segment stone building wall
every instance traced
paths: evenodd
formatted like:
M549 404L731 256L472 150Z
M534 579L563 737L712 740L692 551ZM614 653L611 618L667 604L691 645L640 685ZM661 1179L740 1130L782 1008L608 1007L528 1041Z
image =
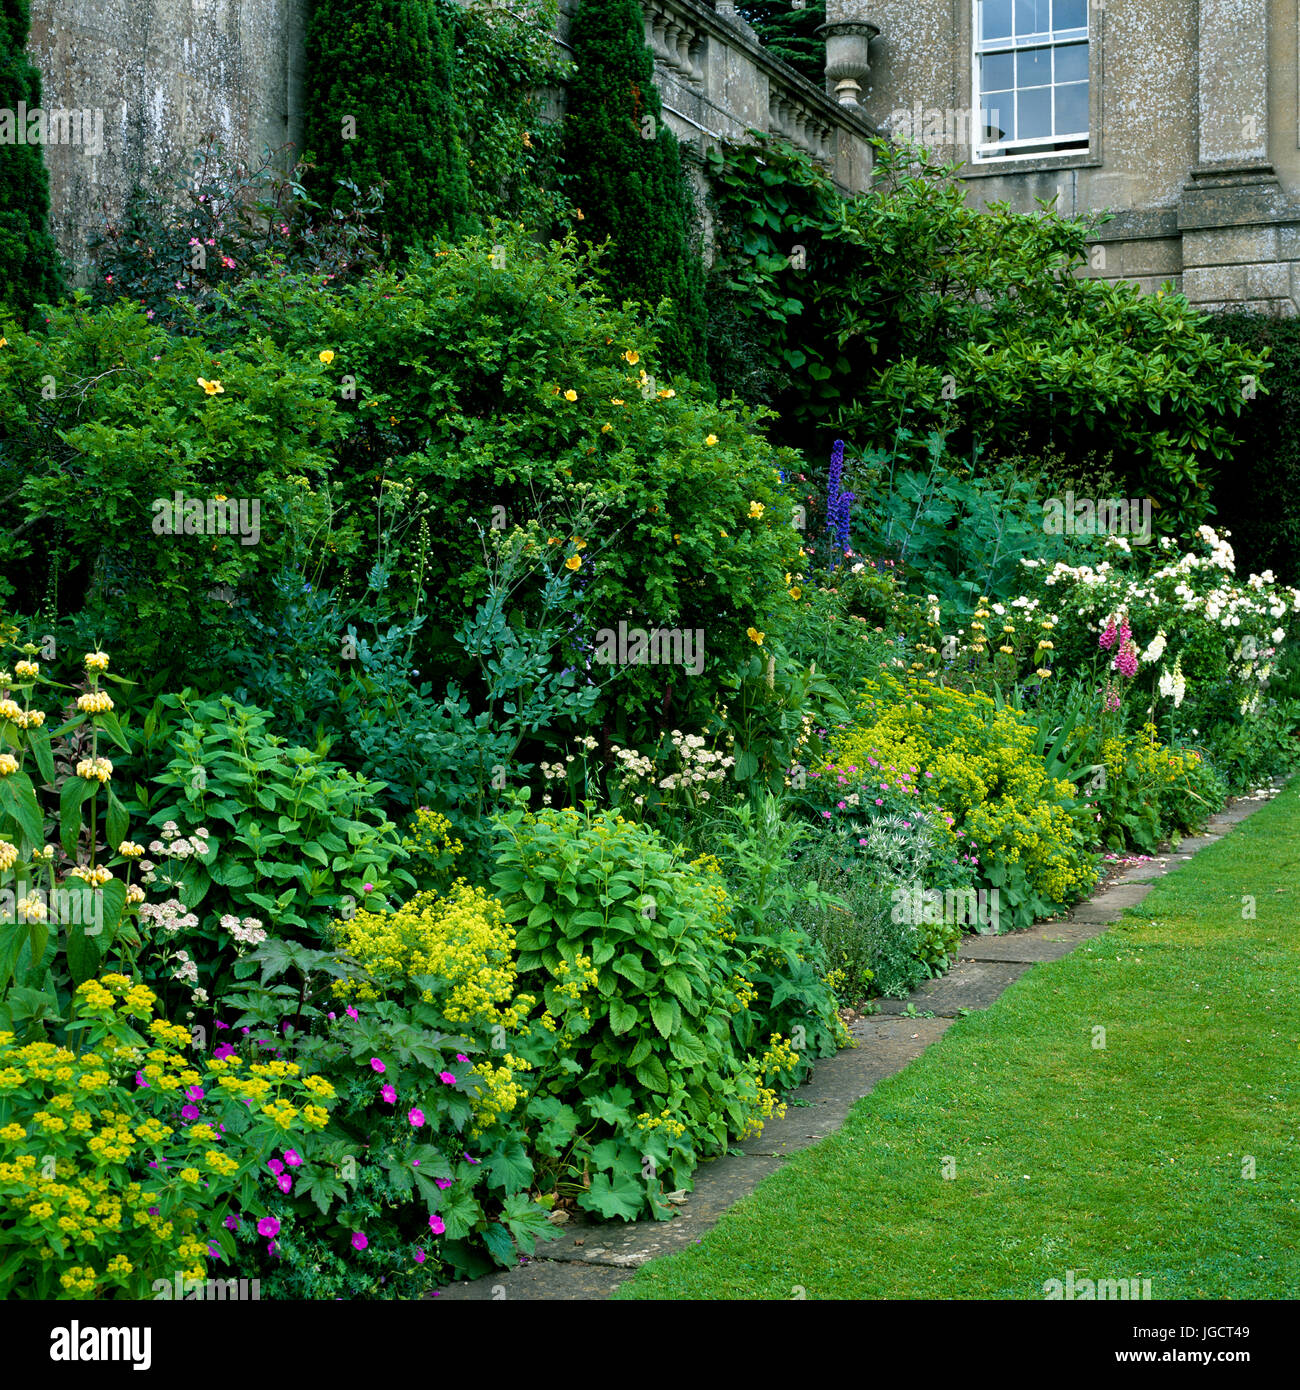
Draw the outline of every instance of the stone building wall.
M30 52L43 73L43 108L87 113L86 139L47 144L53 230L66 257L82 261L87 236L99 226L105 212L120 213L133 181L156 166L171 167L209 137L217 137L235 158L248 159L300 139L307 0L33 0ZM782 134L822 163L846 191L861 191L871 180L871 129L860 109L847 107L767 53L727 0L642 0L667 121L697 162L707 146L722 137L741 138L751 128ZM562 0L557 42L563 42L576 0Z
M43 108L90 112L103 139L46 145L45 154L50 174L53 230L65 255L78 261L87 235L99 225L104 207L119 213L134 179L157 165L168 168L212 135L239 157L257 156L266 144L275 149L298 136L306 0L33 0L30 51L43 76Z
M1290 316L1300 302L1300 2L1289 0L1090 0L1091 141L1088 152L967 165L962 174L972 204L1006 201L1016 210L1033 211L1036 199L1057 197L1065 213L1110 210L1116 214L1097 239L1101 247L1091 274L1136 281L1148 291L1170 280L1201 308L1247 307ZM870 87L862 99L869 121L888 130L901 110L968 111L975 105L973 52L974 0L828 0L828 19L870 20L881 31L872 48ZM932 140L947 157L970 161L969 140ZM945 135L963 135L951 122Z

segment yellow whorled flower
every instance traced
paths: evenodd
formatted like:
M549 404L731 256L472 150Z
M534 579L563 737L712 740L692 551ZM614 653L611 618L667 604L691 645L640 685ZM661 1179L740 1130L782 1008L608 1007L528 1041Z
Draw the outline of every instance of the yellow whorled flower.
M19 660L16 664L15 669L17 675L20 679L36 677L39 673L39 663L23 660Z
M102 785L110 780L114 766L108 759L101 757L80 760L76 767L76 775L87 780L96 780Z
M85 693L78 697L76 704L77 709L83 712L96 713L111 712L114 708L114 704L106 690L97 689Z
M0 776L8 776L16 773L19 769L19 764L16 758L10 753L0 754Z
M109 656L102 651L97 651L85 654L82 662L88 670L106 671L109 664Z

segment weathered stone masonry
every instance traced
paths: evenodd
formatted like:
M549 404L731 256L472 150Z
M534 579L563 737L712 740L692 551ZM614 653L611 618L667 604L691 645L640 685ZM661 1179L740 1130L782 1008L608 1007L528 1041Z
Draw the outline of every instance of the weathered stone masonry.
M1028 159L991 159L963 171L969 198L976 206L1004 200L1019 211L1034 211L1035 199L1058 197L1063 211L1113 210L1117 216L1102 230L1096 275L1136 281L1149 291L1169 280L1202 308L1247 308L1291 316L1300 302L1300 3L1294 0L1092 0L1088 4L1090 105L1088 149ZM872 44L870 86L862 98L869 121L887 131L896 112L917 106L943 111L975 108L975 0L828 0L829 19L870 21L880 34ZM942 154L970 161L972 148L949 143Z
M171 166L214 134L236 158L248 158L300 139L306 0L33 0L31 51L43 74L43 106L103 112L103 151L69 143L45 147L51 179L53 229L66 256L80 261L87 235L99 225L104 207L119 213L134 179L154 166ZM782 135L821 163L846 192L864 189L870 181L872 130L859 106L847 106L793 71L763 48L728 0L641 0L667 120L695 163L709 144L756 129ZM564 43L575 0L562 0L557 42Z

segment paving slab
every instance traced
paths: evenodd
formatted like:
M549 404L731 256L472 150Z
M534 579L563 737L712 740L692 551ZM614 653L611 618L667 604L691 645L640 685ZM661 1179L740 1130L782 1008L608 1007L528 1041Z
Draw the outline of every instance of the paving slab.
M975 936L963 939L958 952L958 961L1011 962L1034 963L1058 959L1073 950L1078 943L1078 937L1067 938L1058 934L1044 934L1037 928L996 936Z
M882 1013L900 1014L911 1005L947 1017L953 1017L963 1010L981 1010L992 1004L1008 985L1030 968L1028 963L1007 960L991 961L969 959L960 961L945 976L925 982L907 1001L891 1000L881 1001Z
M561 1236L515 1267L438 1291L433 1297L454 1301L598 1301L608 1298L633 1271L648 1260L698 1242L728 1208L749 1195L762 1179L780 1168L788 1155L825 1138L842 1126L852 1105L885 1077L898 1072L945 1032L958 1012L985 1008L1034 964L1061 958L1081 942L1103 933L1129 908L1139 906L1158 879L1175 870L1271 799L1264 796L1241 800L1211 819L1202 834L1183 840L1178 850L1131 868L1095 898L1076 906L1067 918L1040 923L1025 931L963 939L955 966L944 977L926 982L907 1001L880 1000L880 1012L858 1020L851 1029L855 1046L817 1064L811 1080L787 1098L787 1115L766 1125L763 1134L696 1170L693 1190L681 1197L672 1220L611 1224L578 1212L564 1227ZM936 1016L911 1018L903 1012L910 1006Z

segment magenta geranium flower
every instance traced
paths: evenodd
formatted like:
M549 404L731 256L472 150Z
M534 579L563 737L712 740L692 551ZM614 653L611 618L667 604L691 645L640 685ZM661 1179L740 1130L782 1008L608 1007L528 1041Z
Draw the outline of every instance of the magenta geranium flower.
M424 1125L425 1121L425 1117L422 1111L418 1108L412 1108L408 1113L408 1121L414 1127L418 1128Z
M274 1237L280 1232L280 1223L276 1218L270 1217L262 1217L257 1224L257 1228L259 1235L266 1237Z
M448 1179L436 1178L435 1183L439 1188L444 1190L452 1186L452 1181Z
M187 1105L182 1108L181 1114L182 1118L188 1121L193 1121L198 1120L200 1113L199 1109L193 1105Z
M282 1193L289 1195L292 1193L293 1185L292 1179L287 1173L278 1178L277 1185Z
M198 1101L204 1099L205 1095L203 1088L196 1086L191 1086L185 1090L186 1097L191 1101Z
M279 1159L273 1158L267 1161L267 1166L277 1177L284 1173L285 1164Z
M435 1235L442 1235L445 1231L445 1224L440 1216L436 1212L429 1217L429 1224L431 1229Z
M451 1085L456 1084L456 1078L451 1072L444 1071L439 1073L439 1079L446 1084Z
M368 1239L364 1233L358 1232L353 1234L351 1242L352 1247L358 1251L364 1251L368 1246Z
M371 1059L370 1065L374 1071L381 1074L386 1071L385 1064L378 1058L376 1057Z
M285 1151L285 1161L289 1166L294 1167L300 1166L302 1162L301 1156L294 1150L290 1149Z
M397 1095L395 1088L390 1084L385 1084L381 1089L381 1098L387 1103L391 1104L396 1101Z
M235 1055L235 1050L233 1046L227 1043L223 1043L218 1045L213 1054L214 1059L221 1060L229 1057Z
M456 1060L461 1063L468 1063L470 1059L466 1055L457 1053L456 1056Z
M349 1005L345 1011L348 1017L355 1020L359 1018L359 1012L354 1007Z
M417 1264L422 1264L425 1262L426 1258L425 1252L421 1249L417 1249L414 1254L414 1258Z

